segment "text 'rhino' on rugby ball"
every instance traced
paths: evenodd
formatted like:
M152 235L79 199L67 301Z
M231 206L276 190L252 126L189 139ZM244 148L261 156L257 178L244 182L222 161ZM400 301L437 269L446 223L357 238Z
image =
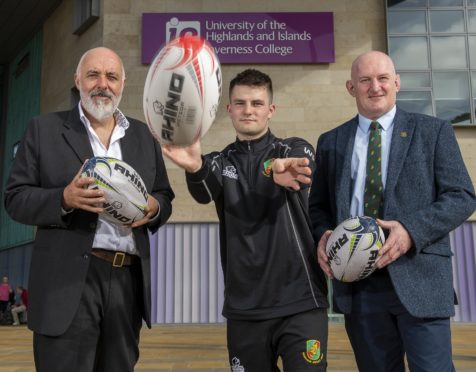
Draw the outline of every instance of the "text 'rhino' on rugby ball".
M145 119L153 136L162 144L170 144L182 146L190 145L205 134L209 129L216 117L222 90L222 80L220 64L211 45L205 40L197 36L184 36L168 42L160 51L150 65L144 88L143 103Z
M123 161L114 158L106 157L95 157L88 160L83 167L82 176L95 178L95 183L88 186L91 188L98 188L104 191L104 196L107 202L103 204L104 211L104 217L113 222L119 224L129 224L144 217L148 198L148 193L144 183L139 174L129 165Z
M385 241L385 237L381 228L372 217L361 216L348 219L339 224L332 233L327 242L326 249L329 264L336 279L345 282L351 282L363 279L371 274L376 269L375 265L379 258L379 251L382 247Z

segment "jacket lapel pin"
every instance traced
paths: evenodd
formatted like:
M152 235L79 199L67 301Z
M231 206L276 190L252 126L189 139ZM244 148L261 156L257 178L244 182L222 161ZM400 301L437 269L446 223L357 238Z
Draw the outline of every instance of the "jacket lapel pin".
M402 131L401 133L400 131L400 137L402 138L406 138L407 136L407 132L406 131Z

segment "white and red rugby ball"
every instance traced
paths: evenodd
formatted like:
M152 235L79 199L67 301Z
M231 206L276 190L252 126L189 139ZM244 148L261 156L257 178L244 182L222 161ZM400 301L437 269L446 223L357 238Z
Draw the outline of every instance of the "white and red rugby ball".
M150 66L144 87L143 102L145 119L153 136L162 144L171 144L181 146L186 146L193 143L208 131L216 116L222 91L222 80L220 63L214 52L213 47L203 38L196 36L183 36L171 41L164 46L154 59Z
M129 224L144 217L148 198L148 193L144 183L139 174L129 165L125 162L111 157L93 157L87 161L83 167L81 177L93 177L96 181L88 187L91 188L98 188L104 191L104 196L107 202L103 204L104 211L103 216L110 221L119 224Z
M385 241L385 237L383 231L373 218L364 216L350 218L344 221L335 228L328 240L326 247L327 258L335 278L340 281L347 282L357 281L365 278L375 271L376 267L375 265L379 258L378 254Z

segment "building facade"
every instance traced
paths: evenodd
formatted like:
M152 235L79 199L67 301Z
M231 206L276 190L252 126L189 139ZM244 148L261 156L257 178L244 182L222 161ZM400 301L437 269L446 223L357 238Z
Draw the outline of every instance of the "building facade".
M2 52L0 60L0 138L2 192L9 173L16 146L31 116L42 113L69 109L77 102L78 94L74 86L73 75L80 56L91 47L105 46L115 50L123 59L126 72L126 84L120 108L126 115L143 120L142 95L148 65L141 63L142 14L147 13L220 13L317 12L333 12L335 62L319 64L227 64L222 66L224 91L215 123L203 140L202 145L205 152L222 148L234 140L234 131L226 112L228 81L246 67L256 67L268 73L273 79L277 111L270 125L275 135L284 137L298 135L315 145L319 135L356 115L355 103L345 88L353 58L372 49L390 53L402 78L402 89L398 97L398 104L407 109L435 115L453 122L457 138L472 180L476 184L476 34L476 0L324 0L320 1L298 0L292 2L281 0L252 1L180 0L59 0L45 1L50 4L35 21L28 34L20 36L13 27L7 38L0 39ZM167 161L169 176L176 195L173 214L169 223L157 236L152 237L153 249L157 258L153 268L155 294L154 310L156 322L221 322L222 278L219 266L216 212L212 204L204 206L193 201L186 188L184 172ZM476 260L474 252L476 244L476 212L465 224L451 235L455 259L455 285L460 301L455 320L476 321ZM13 223L6 214L2 203L0 210L0 274L9 275L13 284L26 285L34 228ZM13 9L0 9L0 13L11 18L26 17ZM34 1L23 0L35 13Z

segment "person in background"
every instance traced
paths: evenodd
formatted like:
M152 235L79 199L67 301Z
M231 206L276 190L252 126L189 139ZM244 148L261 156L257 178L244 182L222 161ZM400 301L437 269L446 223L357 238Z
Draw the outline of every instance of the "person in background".
M6 311L8 307L8 305L10 301L10 297L13 292L13 291L9 283L8 277L4 276L1 283L0 284L0 320L3 320Z
M240 73L230 82L228 112L236 133L236 140L221 151L202 156L200 141L186 148L163 146L163 153L185 170L188 188L194 199L200 203L214 202L220 223L220 238L221 258L225 281L225 298L223 314L227 319L227 336L230 368L234 371L265 372L277 371L277 359L282 357L284 371L325 371L327 363L327 286L325 277L317 264L317 259L307 211L307 200L311 173L314 168L314 150L308 142L298 137L283 139L275 137L269 129L269 123L276 109L273 99L272 82L268 75L251 68Z
M18 303L12 306L11 313L12 313L13 323L12 325L15 326L20 325L19 315L23 313L26 313L28 306L28 291L24 288L20 286L16 288L16 292L19 297Z
M453 372L450 324L450 318L454 313L454 297L450 241L448 234L466 220L476 209L476 199L472 183L463 161L451 123L429 116L405 112L396 105L396 95L400 88L400 79L389 56L381 52L371 51L361 55L352 63L351 78L345 83L349 93L356 101L358 116L319 137L317 145L316 166L309 199L310 213L315 238L318 242L318 260L323 271L331 278L332 274L325 251L326 243L333 229L348 217L365 215L376 218L388 237L381 249L376 271L366 279L351 284L333 280L333 297L337 310L344 313L346 329L360 372L405 372L405 355L411 372Z
M139 336L143 319L150 328L151 295L149 231L153 233L166 222L171 213L174 194L169 184L160 146L153 138L145 124L124 115L118 108L125 84L124 66L119 56L109 48L99 47L87 51L79 61L74 79L81 96L79 104L70 111L51 113L33 118L24 135L15 158L5 192L5 207L10 216L18 222L37 226L29 277L28 327L33 330L35 364L37 372L132 372L139 356ZM126 226L110 223L103 215L104 192L87 186L95 182L93 178L80 176L83 163L94 156L113 157L124 161L134 168L143 180L149 195L145 217Z

